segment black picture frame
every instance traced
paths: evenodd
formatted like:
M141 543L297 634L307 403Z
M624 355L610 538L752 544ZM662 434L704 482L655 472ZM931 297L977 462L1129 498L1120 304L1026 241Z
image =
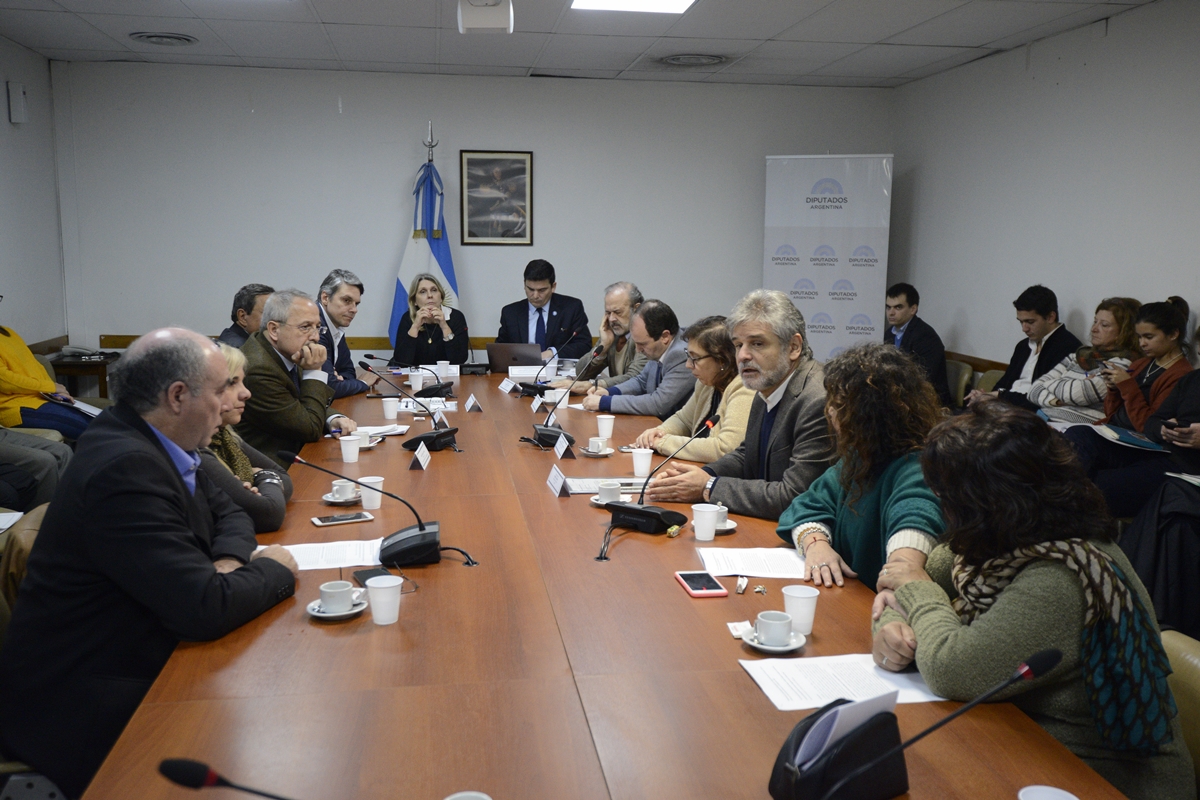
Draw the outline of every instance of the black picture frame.
M462 245L532 246L533 242L532 197L532 169L533 155L531 151L496 151L460 150L460 228Z

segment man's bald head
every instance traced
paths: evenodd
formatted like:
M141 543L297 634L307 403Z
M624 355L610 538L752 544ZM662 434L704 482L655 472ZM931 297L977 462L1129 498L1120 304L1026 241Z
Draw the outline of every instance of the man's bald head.
M164 401L166 389L173 383L182 381L195 396L204 389L211 358L222 358L215 344L205 336L186 329L171 327L152 331L136 339L113 368L114 393L117 400L143 415L157 408Z

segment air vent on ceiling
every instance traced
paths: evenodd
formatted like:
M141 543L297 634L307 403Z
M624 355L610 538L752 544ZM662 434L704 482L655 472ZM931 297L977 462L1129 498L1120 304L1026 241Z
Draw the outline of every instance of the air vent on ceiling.
M129 34L129 38L136 41L161 46L171 47L178 46L189 46L197 43L199 39L185 34L165 32L135 32Z
M722 63L727 59L723 56L700 54L678 54L665 57L661 59L661 63L671 66L689 67L700 66L710 66Z

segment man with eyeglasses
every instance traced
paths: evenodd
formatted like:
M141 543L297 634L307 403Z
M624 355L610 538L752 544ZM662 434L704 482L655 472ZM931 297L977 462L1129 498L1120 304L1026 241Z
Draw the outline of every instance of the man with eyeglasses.
M633 316L630 335L635 348L649 359L646 366L638 375L622 383L606 388L590 387L582 403L586 410L617 414L653 415L665 421L686 403L694 387L694 378L686 365L686 344L679 335L679 323L673 310L663 301L651 299L641 304Z
M554 388L563 389L571 387L573 394L587 394L588 381L601 388L618 385L639 375L648 363L646 355L636 349L630 333L633 314L645 299L635 283L620 281L606 287L604 299L604 316L600 328L599 343L603 348L594 359L590 353L579 360L576 366L576 379L564 378L551 383Z
M309 295L294 289L272 293L264 305L261 327L241 348L247 360L244 384L252 392L236 430L249 445L276 460L279 449L298 452L305 443L318 441L327 431L336 437L356 430L356 422L329 408L335 394L323 369L328 351L318 342L324 330L317 305Z

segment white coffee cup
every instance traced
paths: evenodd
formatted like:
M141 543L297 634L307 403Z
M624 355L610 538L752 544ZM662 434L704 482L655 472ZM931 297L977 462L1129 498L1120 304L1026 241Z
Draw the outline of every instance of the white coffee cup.
M436 361L436 370L440 381L445 382L449 374L449 370L450 362L447 360Z
M356 598L353 585L349 581L339 580L324 583L320 585L320 600L321 610L326 613L342 613L350 611Z
M717 516L717 530L723 530L728 524L728 508L722 505L717 504L718 511Z
M385 397L382 401L384 418L388 420L394 420L397 418L399 406L399 398L393 397Z
M362 504L363 508L368 510L381 508L382 496L381 492L375 490L381 490L384 482L384 478L379 476L370 476L359 479L362 486Z
M808 636L812 633L816 605L820 592L815 587L802 585L791 585L783 588L786 612L792 616L792 629L796 633Z
M1077 796L1064 790L1058 788L1045 785L1031 785L1023 788L1017 793L1018 800L1080 800Z
M409 383L414 393L422 389L424 376L422 372L414 370L409 376Z
M613 428L616 416L607 414L602 414L597 416L598 436L607 439L611 439L613 434Z
M646 448L636 448L632 450L633 464L633 469L635 477L649 477L651 470L652 456L654 451Z
M345 463L353 463L359 461L359 453L361 438L356 435L345 435L340 437L339 442L341 450L342 460Z
M398 576L376 576L367 580L366 585L369 595L369 601L373 620L378 625L387 625L397 622L401 598L401 589L404 579Z
M476 791L463 791L452 794L443 800L493 800L490 796L482 792Z
M602 437L591 437L589 440L589 450L594 453L599 453L604 451L607 446L607 439Z
M693 524L696 541L710 541L714 540L719 511L719 506L703 503L691 505L693 513Z
M620 502L621 486L620 482L613 480L601 480L599 483L599 498L601 502Z
M776 611L765 611L758 614L755 624L756 637L759 643L769 646L785 646L791 641L792 625L792 619L790 615L784 612Z
M356 488L355 484L348 480L339 479L332 482L331 493L335 500L349 500L354 496Z

